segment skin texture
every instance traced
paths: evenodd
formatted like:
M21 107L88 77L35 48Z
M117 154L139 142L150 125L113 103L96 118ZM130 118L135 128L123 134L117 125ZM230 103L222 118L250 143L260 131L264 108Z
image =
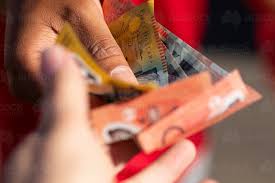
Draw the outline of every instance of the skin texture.
M100 144L89 125L88 118L89 108L85 82L81 75L79 70L73 61L71 54L59 47L53 47L45 52L42 57L42 65L44 96L42 108L42 118L39 128L28 137L22 144L17 147L5 169L5 178L4 183L58 183L62 182L71 183L88 183L92 182L109 183L114 182L113 178L117 170L117 168L110 153L110 147ZM188 167L195 157L195 147L190 141L184 140L173 147L164 154L155 162L140 173L125 181L127 183L149 183L153 182L164 183L173 183L183 172ZM119 150L122 152L126 150L122 146Z
M68 21L73 27L76 32L93 57L97 60L100 66L115 77L132 82L137 82L134 75L124 57L121 50L112 36L104 19L101 7L99 0L13 0L9 0L7 5L7 9L5 51L5 64L8 74L9 84L14 94L22 98L35 100L41 96L43 90L41 88L42 81L41 74L39 69L41 64L40 59L42 51L54 44L57 35L63 27L64 22Z
M52 47L58 33L62 28L65 21L70 21L82 41L101 66L113 76L132 82L137 82L122 54L120 49L114 40L103 18L100 2L95 0L11 0L8 2L5 50L5 63L8 73L10 85L16 95L28 99L35 100L43 94L42 117L39 128L31 134L17 147L5 169L4 178L6 183L25 183L40 182L44 183L67 182L94 182L111 183L115 174L123 164L135 151L132 146L121 144L114 146L106 146L99 143L89 124L88 117L89 106L86 85L77 67L71 58L71 54L59 47ZM184 140L173 147L158 160L139 174L126 181L135 183L150 182L174 182L195 158L195 148L191 142ZM50 48L42 54L43 50Z

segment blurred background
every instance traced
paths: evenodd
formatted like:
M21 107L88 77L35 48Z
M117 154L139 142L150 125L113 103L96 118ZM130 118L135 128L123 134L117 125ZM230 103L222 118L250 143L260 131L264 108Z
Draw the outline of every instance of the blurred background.
M213 164L211 176L223 183L242 183L247 182L251 183L266 182L275 182L275 98L271 88L272 77L269 72L271 71L273 54L264 52L266 48L266 44L274 41L267 35L275 29L272 25L274 21L274 17L265 10L260 9L260 2L255 2L249 3L238 0L209 0L209 15L207 21L206 31L202 46L203 53L228 70L239 68L246 82L254 87L261 92L264 98L261 101L249 108L240 112L221 123L211 129L211 134L214 146L213 155Z
M157 19L165 26L193 47L198 49L215 62L222 66L229 71L236 68L240 70L245 81L254 87L263 95L263 99L254 105L234 115L228 119L212 128L206 134L206 141L210 141L210 151L212 151L212 167L210 170L210 177L216 179L222 183L242 183L275 182L275 98L274 94L275 58L275 0L195 0L191 1L185 0L160 0L155 2L155 10ZM198 176L202 171L205 158L209 158L210 156L198 154L199 163L194 166L194 177ZM198 149L199 154L204 150ZM207 137L212 135L212 139Z

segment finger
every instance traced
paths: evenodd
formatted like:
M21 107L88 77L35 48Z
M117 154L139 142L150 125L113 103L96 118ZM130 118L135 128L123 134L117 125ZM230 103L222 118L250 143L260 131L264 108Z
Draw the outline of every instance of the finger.
M103 12L101 2L103 0L96 0L94 1L97 7L103 16Z
M63 128L67 130L71 128L80 127L84 125L88 125L88 98L86 90L86 84L80 72L72 58L71 54L60 47L54 46L43 53L42 58L42 64L41 68L45 85L45 96L43 110L43 128L47 129L56 127Z
M66 18L69 20L80 37L81 40L88 49L92 55L98 62L98 64L106 70L110 75L119 79L124 80L129 82L138 83L126 60L123 55L122 51L114 39L105 21L100 9L95 6L93 2L89 1L85 1L81 6L76 7L74 11Z
M45 93L46 95L43 108L43 120L41 128L38 132L43 139L44 144L42 152L44 155L43 160L51 165L45 171L50 175L56 175L62 178L58 179L54 176L47 176L47 180L60 180L59 182L90 182L110 182L113 167L105 149L100 144L97 140L90 127L88 119L88 99L86 83L73 59L73 55L60 47L56 46L44 51L42 58L42 72L44 76L43 80L47 80L45 87Z
M155 162L149 167L139 174L129 180L125 182L130 183L145 183L149 182L168 183L172 183L177 180L177 179L183 172L191 163L194 160L195 156L195 148L193 144L189 141L185 140L178 144L173 147L168 151L159 159Z
M215 180L209 179L205 180L201 183L219 183Z

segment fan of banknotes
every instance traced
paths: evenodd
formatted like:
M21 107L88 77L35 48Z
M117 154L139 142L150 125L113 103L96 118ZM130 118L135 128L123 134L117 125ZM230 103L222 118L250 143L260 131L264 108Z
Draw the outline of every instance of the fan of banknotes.
M249 86L244 83L238 71L235 70L229 73L191 47L155 20L153 9L153 0L136 6L129 0L105 0L103 5L104 15L111 31L140 84L137 85L111 78L96 62L82 44L69 24L66 24L57 39L57 43L67 48L75 54L75 61L80 65L89 85L89 92L93 95L100 96L106 100L106 104L91 111L91 124L99 137L104 143L109 144L129 139L134 139L146 153L174 144L181 138L187 137L219 122L239 110L260 99L261 95Z

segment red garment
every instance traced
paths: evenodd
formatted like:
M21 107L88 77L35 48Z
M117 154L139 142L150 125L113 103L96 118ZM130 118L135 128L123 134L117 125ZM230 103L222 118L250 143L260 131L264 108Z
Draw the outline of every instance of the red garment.
M0 27L0 60L2 61L0 65L1 72L0 93L0 102L1 106L0 113L0 163L7 159L7 157L14 148L28 133L34 129L38 120L37 110L32 105L23 103L13 98L8 90L4 69L3 62L4 22L4 18L1 16ZM177 35L194 47L199 46L204 28L205 21L197 21L203 19L206 12L206 0L195 0L191 1L183 0L180 1L176 0L158 0L155 2L156 10L156 17L162 24L171 30ZM160 156L165 150L155 152L150 155L146 155L142 152L135 157L126 165L125 169L117 175L118 180L123 180L138 172ZM204 135L202 133L190 138L198 148L204 143ZM2 166L0 165L0 171Z

